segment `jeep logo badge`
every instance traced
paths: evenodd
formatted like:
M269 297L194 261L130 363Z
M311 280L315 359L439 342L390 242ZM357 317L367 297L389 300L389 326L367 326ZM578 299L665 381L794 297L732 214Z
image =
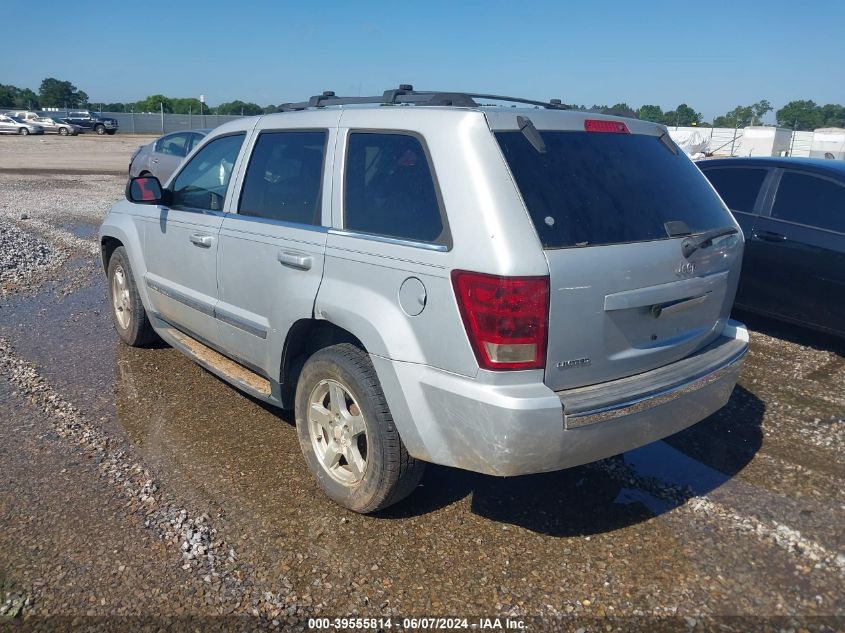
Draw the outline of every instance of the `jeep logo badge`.
M686 261L682 261L677 268L676 273L679 276L689 276L693 275L695 271L695 267L694 263Z

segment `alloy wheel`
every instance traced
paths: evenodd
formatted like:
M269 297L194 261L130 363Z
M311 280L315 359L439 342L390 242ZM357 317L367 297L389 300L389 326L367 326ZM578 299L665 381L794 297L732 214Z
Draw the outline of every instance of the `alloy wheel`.
M354 486L362 480L367 468L367 438L366 423L360 407L346 387L336 380L326 379L319 382L309 397L308 426L313 449L321 466L328 475L341 484L348 486Z

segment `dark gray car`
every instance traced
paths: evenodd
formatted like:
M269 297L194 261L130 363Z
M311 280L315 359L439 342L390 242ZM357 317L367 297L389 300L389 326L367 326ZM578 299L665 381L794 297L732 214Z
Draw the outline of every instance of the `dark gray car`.
M130 159L129 173L131 177L150 175L156 176L163 183L167 181L185 157L211 129L199 129L201 130L182 131L164 135L155 141L139 147Z
M698 162L699 166L733 212L745 235L746 247L736 306L766 315L845 336L845 196L845 162L802 158L732 158Z

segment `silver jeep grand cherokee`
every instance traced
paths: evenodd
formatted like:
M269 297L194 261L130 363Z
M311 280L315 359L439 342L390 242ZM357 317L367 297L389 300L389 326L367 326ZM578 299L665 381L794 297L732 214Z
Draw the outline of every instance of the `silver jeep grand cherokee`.
M501 476L563 469L611 456L677 432L723 407L737 380L748 339L746 328L728 319L739 275L744 240L736 223L705 178L658 124L565 110L560 104L456 93L420 92L406 85L377 97L341 98L328 93L280 108L281 113L243 119L215 128L162 186L153 176L130 179L125 200L113 205L99 233L116 329L126 343L140 346L160 337L215 374L254 397L295 411L297 431L309 469L328 496L355 512L375 512L412 493L426 461ZM487 107L508 100L527 107Z

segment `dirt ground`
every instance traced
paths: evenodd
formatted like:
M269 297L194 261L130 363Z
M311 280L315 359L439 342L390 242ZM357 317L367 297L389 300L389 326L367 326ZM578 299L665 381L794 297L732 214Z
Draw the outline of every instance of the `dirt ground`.
M89 133L76 136L40 135L19 136L13 135L0 135L0 172L11 173L18 170L26 172L45 173L59 171L75 173L123 175L127 173L131 154L138 146L148 143L156 137L128 135L101 136Z
M497 631L521 622L525 630L726 630L844 630L845 620L845 342L741 313L752 330L751 349L738 386L726 408L684 432L612 459L556 473L504 479L430 466L419 489L402 503L372 517L347 513L320 494L304 465L291 415L248 398L165 345L136 350L121 344L111 325L95 231L111 202L121 197L126 177L103 174L103 164L125 166L136 139L117 138L0 139L0 230L0 238L41 245L44 255L33 261L10 257L0 296L0 630L14 622L29 631L85 627L102 630L309 628L309 617L327 617L329 630L352 628L334 617L382 617L371 629L415 629L411 616L459 616L479 630L485 618L501 618ZM54 159L62 171L26 173L21 169L40 169L45 156ZM10 240L0 248L19 251Z

